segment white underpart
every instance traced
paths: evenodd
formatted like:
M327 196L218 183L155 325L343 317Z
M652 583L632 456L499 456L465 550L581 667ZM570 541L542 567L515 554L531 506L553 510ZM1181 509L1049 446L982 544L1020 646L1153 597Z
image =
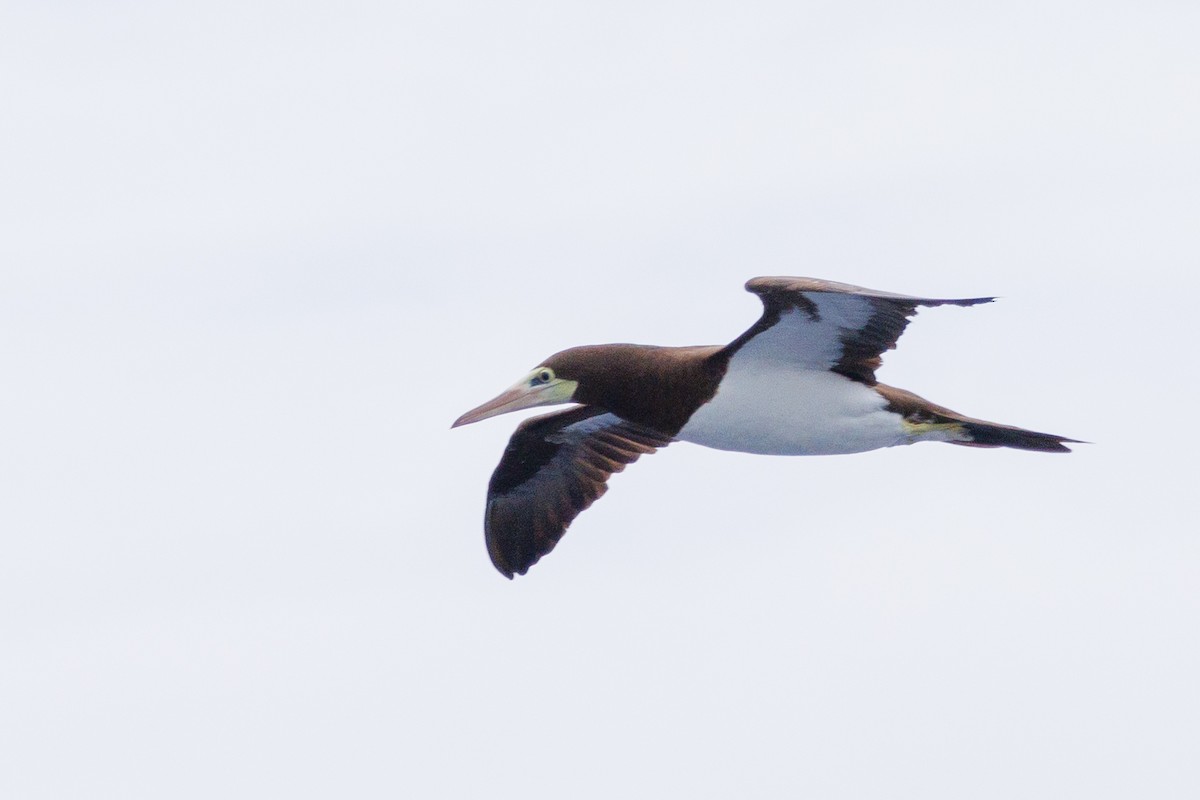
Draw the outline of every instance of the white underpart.
M862 452L909 442L900 415L884 410L887 401L870 387L831 372L792 367L761 370L739 365L735 357L715 397L696 411L675 438L722 450L775 455L817 455Z
M817 455L861 452L911 442L900 415L884 410L887 402L871 387L827 370L841 358L841 330L859 328L870 317L870 308L851 295L812 294L811 298L817 303L820 321L815 322L802 310L785 311L778 323L749 341L733 356L716 395L694 413L675 438L717 449L771 455Z
M826 293L809 293L805 295L817 306L817 320L804 310L793 308L782 313L778 322L743 345L734 358L803 366L815 369L828 369L840 360L843 352L842 337L845 332L857 330L868 324L873 311L868 299L862 296Z

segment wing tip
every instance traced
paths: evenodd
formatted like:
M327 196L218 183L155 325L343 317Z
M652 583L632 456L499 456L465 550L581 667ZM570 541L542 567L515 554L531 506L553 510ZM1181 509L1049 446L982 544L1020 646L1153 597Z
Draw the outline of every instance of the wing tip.
M955 299L926 298L900 294L894 294L852 284L812 277L770 276L758 276L750 279L744 284L746 291L761 296L769 295L774 292L825 292L857 295L908 302L914 305L923 306L955 305L968 306L992 302L998 298L993 296Z
M488 551L492 564L499 573L509 580L513 580L516 573L524 575L528 568L528 565L523 569L514 569L500 551L499 542L490 536L487 536Z
M493 555L492 560L493 565L502 576L511 581L517 576L524 576L529 570L533 566L541 559L540 555L535 557L527 563L522 566L510 566L509 563Z
M998 298L994 296L984 297L957 299L941 300L934 302L927 302L926 305L937 305L950 304L965 307L994 302Z

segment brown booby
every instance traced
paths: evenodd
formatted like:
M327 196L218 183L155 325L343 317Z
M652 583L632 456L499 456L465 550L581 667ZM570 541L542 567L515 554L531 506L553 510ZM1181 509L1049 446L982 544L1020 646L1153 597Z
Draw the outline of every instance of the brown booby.
M635 460L679 440L724 450L773 455L815 455L853 453L929 440L976 447L1004 447L1047 452L1070 452L1064 444L1077 440L974 419L934 404L910 392L878 383L874 374L886 349L892 349L919 306L976 305L995 298L931 299L881 292L826 280L792 277L757 277L745 285L763 301L764 313L754 325L727 345L676 347L618 344L575 347L554 354L499 396L460 416L452 428L512 411L544 405L578 403L577 407L525 420L518 426L490 480L485 513L485 537L492 562L505 577L522 574L553 549L575 517L605 492L607 478Z

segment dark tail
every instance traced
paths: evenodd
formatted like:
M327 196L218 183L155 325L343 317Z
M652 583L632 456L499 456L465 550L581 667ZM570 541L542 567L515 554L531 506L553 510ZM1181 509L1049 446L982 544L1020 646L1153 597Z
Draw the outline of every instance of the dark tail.
M965 416L942 406L934 404L908 391L877 383L874 388L887 402L887 408L901 415L912 433L915 440L934 439L960 445L979 447L1003 447L1044 452L1071 452L1065 443L1084 443L1080 440L1003 425Z
M963 418L960 423L971 439L968 441L956 441L952 443L968 446L983 447L1006 447L1025 450L1048 452L1071 452L1065 443L1083 443L1077 440L1047 433L1037 432L1016 427L995 424L968 418Z

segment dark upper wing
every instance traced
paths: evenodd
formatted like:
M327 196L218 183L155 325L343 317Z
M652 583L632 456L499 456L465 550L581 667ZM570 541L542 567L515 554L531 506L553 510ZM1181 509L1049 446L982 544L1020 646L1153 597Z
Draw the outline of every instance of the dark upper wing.
M757 277L747 282L746 290L759 295L764 305L764 312L758 322L728 346L729 354L791 363L804 368L830 370L869 385L875 384L874 371L880 366L882 353L893 348L918 306L956 305L965 306L992 301L991 297L964 299L929 299L887 293L820 279L784 277Z
M538 560L553 549L573 519L606 491L606 480L642 455L668 445L670 437L634 424L596 407L583 406L525 420L513 435L489 483L485 519L485 536L489 553L496 568L507 577L524 573Z

